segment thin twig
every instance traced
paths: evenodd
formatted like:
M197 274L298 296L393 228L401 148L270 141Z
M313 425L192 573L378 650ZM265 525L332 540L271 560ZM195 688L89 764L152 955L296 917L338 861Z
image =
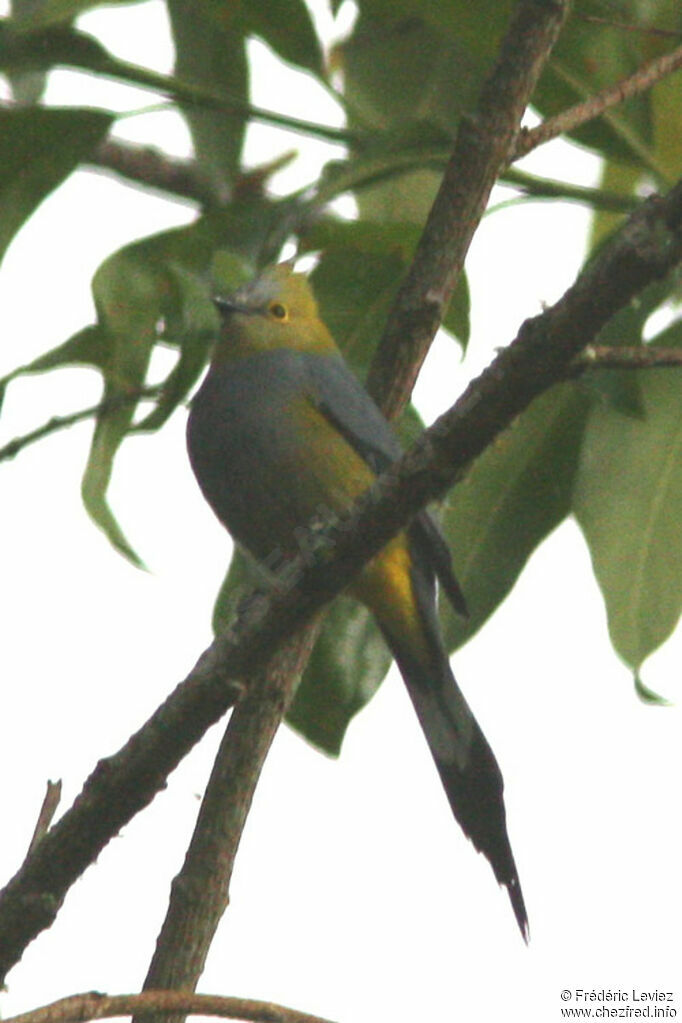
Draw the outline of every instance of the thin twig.
M606 190L573 184L568 182L540 177L514 167L509 167L500 174L499 183L520 189L528 198L558 198L587 204L593 209L623 213L632 213L642 199L633 195L625 195ZM485 213L489 214L493 208L489 206Z
M444 147L407 152L401 152L375 158L370 157L352 161L343 173L339 172L320 185L306 208L306 215L325 206L332 200L349 191L357 192L379 182L389 180L419 169L432 169L442 174L452 153ZM626 213L632 212L641 201L641 197L627 196L602 189L576 185L570 182L542 177L514 167L508 167L500 173L499 182L520 188L531 197L562 198L586 203L594 208Z
M581 14L579 13L575 15L577 19L587 23L597 24L608 28L650 36L669 39L679 39L682 33L675 31L646 24L637 24L619 21L611 18L602 17L595 15Z
M180 991L150 990L140 994L108 995L96 992L89 992L64 998L43 1007L8 1018L3 1023L85 1023L90 1020L127 1016L133 1013L157 1013L166 1017L174 1013L214 1016L257 1023L331 1023L326 1019L276 1004L249 999L202 994Z
M37 845L47 832L54 817L60 801L62 788L62 783L60 779L55 783L48 780L44 797L36 824L27 852L29 857Z
M66 415L51 417L47 422L23 435L14 438L0 449L0 462L12 459L21 451L30 445L54 433L68 428L88 419L96 417L138 401L152 398L158 394L158 388L146 388L128 393L115 396L99 403Z
M546 120L532 129L522 129L514 148L510 162L517 160L539 146L563 134L568 133L603 114L608 110L652 88L657 82L679 70L682 65L682 46L668 53L649 61L632 74L584 101Z
M3 48L0 52L0 71L7 72L30 69L45 70L55 67L68 67L105 76L168 96L178 104L219 111L225 114L259 122L335 143L360 145L363 140L359 133L306 120L256 106L243 99L219 92L195 83L120 59L105 51L88 34L75 30L52 31L49 28L3 36ZM61 38L55 45L57 34ZM73 45L77 41L85 45Z
M87 164L97 169L112 171L131 182L168 193L181 199L189 200L204 206L216 201L210 185L200 174L196 160L173 157L151 146L141 146L109 138L100 143L88 157Z
M51 417L47 422L23 435L16 437L0 448L0 462L12 459L25 448L51 434L67 428L80 422L98 415L102 407L100 403L67 415Z
M137 145L110 138L99 144L88 159L88 164L98 169L113 171L130 182L164 192L178 198L193 201L204 207L216 204L219 200L208 180L201 174L196 160L175 158L153 147ZM288 165L297 155L295 151L289 151L264 164L237 175L233 188L233 199L244 198L262 195L267 182L274 174Z
M682 348L665 347L645 344L641 346L621 347L593 344L587 346L569 369L569 375L575 375L597 369L639 370L661 368L682 367Z

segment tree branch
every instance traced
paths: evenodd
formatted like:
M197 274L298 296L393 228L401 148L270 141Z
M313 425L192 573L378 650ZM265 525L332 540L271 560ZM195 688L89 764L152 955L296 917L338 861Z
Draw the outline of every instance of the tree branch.
M141 400L152 399L157 396L159 391L158 387L146 387L124 394L120 394L83 409L60 416L54 416L40 426L25 434L16 437L0 448L0 462L12 459L26 447L54 433L68 428L78 423L135 403Z
M144 147L109 139L101 143L89 161L94 166L114 171L132 182L156 189L206 206L218 201L209 184L199 173L195 161L173 158L152 147ZM508 163L513 163L539 146L563 134L569 133L623 102L652 88L656 83L682 67L682 45L668 53L649 61L631 75L582 102L546 120L532 129L521 128ZM235 185L237 191L252 192L293 157L288 153L269 164L242 175ZM406 166L420 162L413 155L405 154ZM554 183L548 183L552 190L549 194L564 194ZM624 197L607 198L607 202L625 201ZM585 195L592 191L599 196L598 190L585 190Z
M159 1013L164 1019L175 1013L208 1015L257 1023L331 1023L325 1019L272 1003L233 997L224 997L180 991L157 990L136 994L111 996L95 992L89 992L64 998L43 1007L7 1019L4 1023L85 1023L90 1020L125 1016L135 1013Z
M625 195L602 189L573 184L565 181L540 177L511 166L502 171L498 180L502 184L509 185L518 189L530 198L556 198L583 203L594 209L620 213L632 213L642 200L634 195ZM488 207L488 213L493 209Z
M629 22L620 21L611 17L602 17L594 15L582 14L576 14L577 19L590 24L596 24L621 31L640 34L642 35L676 40L680 38L681 34L679 31L674 31L665 29L649 24L636 24Z
M443 318L474 233L485 210L492 187L506 163L523 114L537 80L568 13L570 0L539 1L523 0L517 6L493 71L484 85L473 116L462 118L453 150L416 251L414 261L396 297L368 377L368 388L389 417L393 417L407 401L429 346Z
M172 157L153 147L136 145L109 138L104 140L89 156L87 163L97 169L112 171L133 183L168 193L178 198L193 201L202 206L209 205L216 201L213 190L199 172L195 159L183 159Z
M70 886L94 860L110 839L164 788L168 775L211 725L220 718L242 689L224 674L215 648L210 648L200 659L187 678L118 753L100 761L72 806L44 836L0 895L0 977L20 959L27 944L42 930L51 925Z
M303 216L309 219L311 210L317 211L339 196L351 190L357 192L378 182L390 180L417 169L430 169L442 172L447 165L451 152L444 148L437 148L395 153L368 158L351 163L347 169L336 174L318 188L308 207L303 208ZM594 208L624 213L631 213L641 200L634 196L628 196L603 189L587 187L556 179L544 178L513 167L508 167L500 173L498 181L518 188L528 195L534 197L567 199L585 203Z
M277 592L252 597L235 626L219 636L176 690L117 754L99 762L71 809L51 828L0 895L0 981L20 958L29 942L53 920L69 888L115 834L164 787L168 775L243 689L234 681L264 667L279 644L292 635L320 607L343 590L362 567L430 501L441 497L465 469L530 402L564 376L568 365L585 346L593 343L601 327L647 285L665 276L682 259L682 181L664 198L650 198L632 215L614 239L600 251L558 303L524 324L516 340L500 353L480 377L472 382L451 410L430 427L408 453L364 495L310 565L296 559L280 574Z
M33 31L11 32L11 26L0 24L0 71L50 70L55 67L68 67L104 76L167 96L178 104L222 112L226 115L259 122L338 144L362 144L363 138L359 133L305 120L256 106L241 98L218 92L198 84L117 58L86 33L72 28L54 27L39 28Z
M183 867L173 882L169 906L144 985L144 989L193 990L204 969L205 961L218 924L229 902L229 888L238 847L256 786L272 741L292 699L297 683L317 637L319 622L309 624L279 650L265 672L258 673L250 681L246 692L233 711L217 755ZM185 1010L179 1005L180 1016L172 1015L169 1020L183 1019Z
M576 376L590 370L602 369L639 370L682 366L682 348L677 348L645 344L641 346L623 347L589 344L568 370L568 375Z
M625 101L650 89L660 80L670 75L682 67L682 45L672 51L646 63L631 75L623 79L586 100L548 119L532 129L522 128L509 162L516 160L526 155L535 148L561 135L574 131L579 127Z
M100 144L89 157L88 163L95 168L112 171L132 183L164 192L178 198L195 202L204 207L215 205L225 198L217 195L207 179L202 175L195 160L174 158L153 147L136 145L109 138ZM241 173L234 182L232 199L243 199L262 194L265 186L270 177L290 163L297 155L293 149L264 164Z

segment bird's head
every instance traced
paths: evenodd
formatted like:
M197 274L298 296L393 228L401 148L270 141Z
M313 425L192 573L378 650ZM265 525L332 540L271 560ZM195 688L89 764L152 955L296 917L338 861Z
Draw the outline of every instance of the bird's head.
M306 277L294 271L289 263L281 263L265 270L261 275L239 288L232 296L213 298L221 317L221 332L215 356L220 360L241 357L278 348L287 348L303 351L334 352L337 348L326 327L319 317L316 300Z

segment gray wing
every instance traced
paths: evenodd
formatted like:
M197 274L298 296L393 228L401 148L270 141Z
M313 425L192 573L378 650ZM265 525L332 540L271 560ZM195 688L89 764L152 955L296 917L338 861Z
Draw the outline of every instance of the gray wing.
M305 359L312 397L321 411L377 475L385 471L402 455L402 449L388 422L355 375L341 358L306 354ZM415 518L408 531L416 555L422 563L426 563L438 579L455 610L464 616L468 613L464 596L454 575L448 545L435 520L427 511L422 511Z

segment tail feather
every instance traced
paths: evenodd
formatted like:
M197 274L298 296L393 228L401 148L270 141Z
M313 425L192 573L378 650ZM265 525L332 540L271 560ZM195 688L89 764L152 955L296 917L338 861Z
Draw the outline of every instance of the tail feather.
M506 828L506 815L503 797L503 778L494 754L457 684L444 651L438 650L434 662L426 669L404 649L404 644L387 635L387 639L401 671L437 768L453 813L465 834L490 863L498 883L506 888L521 934L527 943L529 934L528 920L520 883Z

